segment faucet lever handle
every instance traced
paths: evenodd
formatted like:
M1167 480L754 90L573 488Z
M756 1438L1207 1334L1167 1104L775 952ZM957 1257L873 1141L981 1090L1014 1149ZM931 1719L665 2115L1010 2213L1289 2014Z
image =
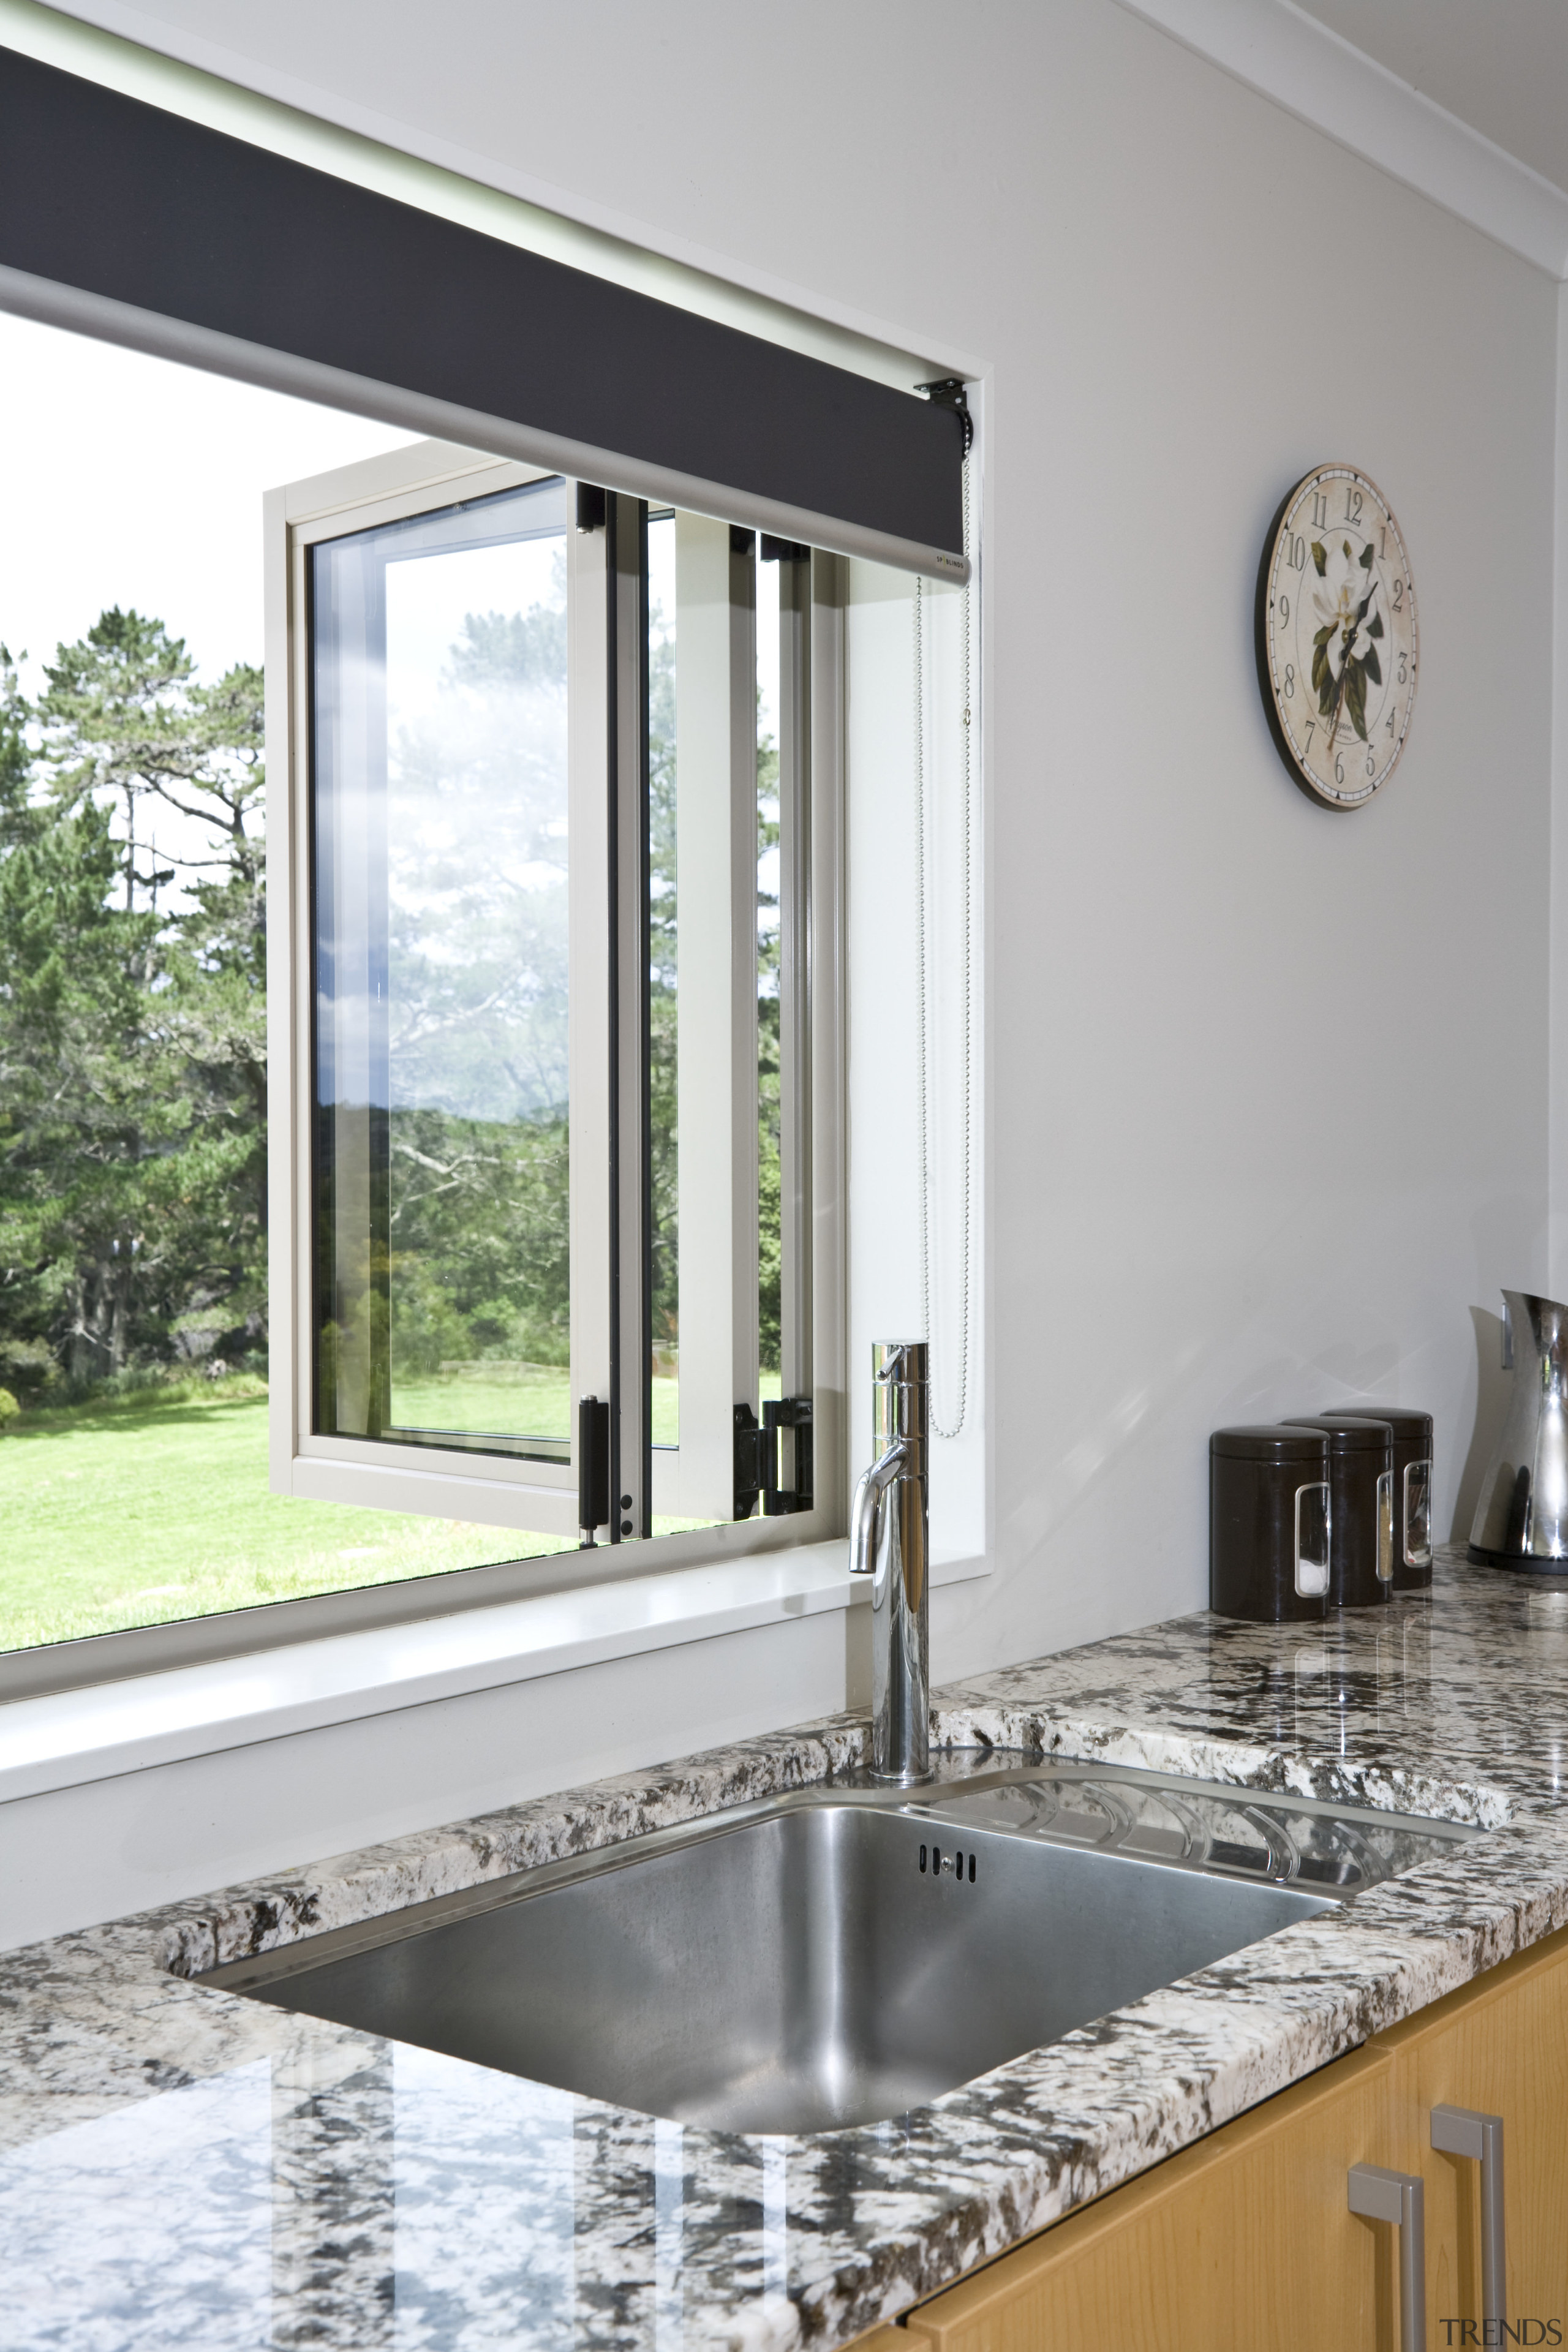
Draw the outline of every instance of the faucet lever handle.
M868 1574L874 1572L881 1505L887 1487L894 1481L909 1458L908 1442L898 1438L858 1480L851 1514L849 1573Z

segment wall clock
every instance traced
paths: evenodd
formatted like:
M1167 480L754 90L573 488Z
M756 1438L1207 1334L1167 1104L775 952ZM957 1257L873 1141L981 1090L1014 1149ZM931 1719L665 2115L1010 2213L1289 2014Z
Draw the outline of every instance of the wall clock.
M1260 685L1276 744L1294 781L1321 805L1346 810L1365 804L1392 774L1408 736L1419 662L1415 601L1406 551L1393 512L1365 473L1345 465L1324 465L1304 477L1283 499L1265 545L1258 582L1257 646Z

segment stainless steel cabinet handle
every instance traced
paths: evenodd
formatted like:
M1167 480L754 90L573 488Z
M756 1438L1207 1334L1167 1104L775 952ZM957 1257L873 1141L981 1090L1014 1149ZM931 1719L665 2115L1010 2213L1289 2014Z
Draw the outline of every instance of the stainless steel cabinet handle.
M1400 2352L1426 2352L1424 2185L1420 2177L1362 2162L1350 2167L1348 2178L1349 2210L1355 2214L1393 2224L1399 2231L1400 2301Z
M1487 2333L1487 2341L1502 2342L1506 2312L1506 2257L1502 2117L1441 2104L1431 2110L1431 2142L1434 2149L1479 2162L1480 2169L1482 2323L1496 2323L1495 2333Z

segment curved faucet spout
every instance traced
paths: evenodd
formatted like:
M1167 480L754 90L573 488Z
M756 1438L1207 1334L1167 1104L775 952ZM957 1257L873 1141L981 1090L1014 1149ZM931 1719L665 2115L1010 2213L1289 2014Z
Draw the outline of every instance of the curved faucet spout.
M861 1476L857 1485L852 1508L850 1539L850 1573L871 1574L875 1570L882 1501L888 1487L896 1480L910 1460L910 1448L905 1441L895 1441Z

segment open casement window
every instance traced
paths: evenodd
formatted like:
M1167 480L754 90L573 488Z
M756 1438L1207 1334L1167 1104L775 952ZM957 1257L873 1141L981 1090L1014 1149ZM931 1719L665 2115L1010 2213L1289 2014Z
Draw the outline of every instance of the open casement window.
M597 1544L668 1536L670 1560L837 1532L844 1525L839 938L844 560L430 441L275 494L269 502L268 751L273 802L274 1337L273 1484L284 1492L561 1536L593 1521Z

